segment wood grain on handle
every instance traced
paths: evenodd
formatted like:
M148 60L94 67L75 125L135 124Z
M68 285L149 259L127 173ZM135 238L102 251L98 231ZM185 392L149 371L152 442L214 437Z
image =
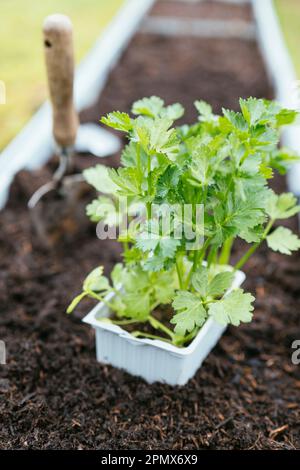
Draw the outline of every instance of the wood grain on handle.
M72 23L67 16L57 14L46 17L43 28L45 55L50 95L53 111L53 132L56 143L62 147L74 146L78 125L78 117L74 107L73 100L74 64L73 39Z

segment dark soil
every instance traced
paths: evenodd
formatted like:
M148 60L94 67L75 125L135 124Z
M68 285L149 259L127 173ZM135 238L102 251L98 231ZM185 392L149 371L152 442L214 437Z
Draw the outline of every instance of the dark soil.
M154 16L168 16L172 17L195 18L204 19L202 18L225 20L231 20L235 19L238 20L251 21L253 18L251 7L250 5L227 4L213 0L204 0L198 3L179 2L175 0L164 0L157 2L153 9L151 14Z
M262 61L255 42L237 40L184 38L179 41L169 38L154 35L138 34L112 72L97 105L92 109L82 113L82 119L92 118L97 122L100 116L114 109L125 111L130 110L132 102L143 96L160 95L168 104L176 101L182 103L187 111L183 121L191 122L197 119L197 114L193 104L196 99L203 99L210 102L216 112L221 112L222 107L236 109L238 105L238 98L252 96L271 98L272 95Z
M6 342L8 360L6 366L0 366L0 448L7 449L285 449L300 448L300 368L291 364L291 341L300 338L299 318L300 306L299 279L300 257L287 258L261 249L246 266L248 278L246 287L257 296L254 322L239 328L230 328L195 376L184 388L175 388L160 384L148 385L142 380L96 362L93 331L79 321L91 305L84 303L73 316L68 317L64 312L72 296L79 292L83 278L95 265L104 264L107 274L120 256L115 242L99 242L95 235L95 227L91 226L74 241L50 252L33 249L29 216L26 207L27 198L37 184L37 175L23 174L18 176L12 188L8 206L0 215L0 338ZM127 110L134 99L154 93L163 97L167 102L180 101L186 106L188 119L194 118L192 103L196 97L209 100L217 111L223 106L236 108L238 96L271 96L260 57L253 43L234 41L209 41L186 39L179 42L153 36L137 36L111 75L102 97L94 108L82 115L97 121L102 113L116 109ZM76 165L81 167L95 160L83 157ZM49 167L39 173L40 180L48 178ZM117 155L110 162L117 163Z

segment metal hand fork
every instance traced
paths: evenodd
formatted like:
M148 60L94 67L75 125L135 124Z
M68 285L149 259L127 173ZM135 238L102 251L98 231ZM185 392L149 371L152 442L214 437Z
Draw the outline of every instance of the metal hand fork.
M58 169L54 174L52 180L41 187L33 194L29 201L28 206L32 213L32 219L37 233L45 244L49 245L49 231L51 243L58 238L58 233L62 234L62 230L75 225L70 222L73 210L79 209L76 204L87 189L81 174L65 176L72 171L72 157L77 134L85 132L79 124L78 116L74 108L73 95L74 67L73 36L72 24L69 18L63 15L51 15L45 19L43 30L46 65L51 102L53 111L53 134L56 144L56 150L60 161ZM99 127L99 138L102 144L95 148L95 141L91 146L98 156L103 157L118 151L120 147L119 139ZM43 204L50 198L48 208ZM54 203L55 209L48 211L50 207ZM55 205L54 200L60 202ZM67 218L68 224L64 223ZM49 212L51 216L49 222Z

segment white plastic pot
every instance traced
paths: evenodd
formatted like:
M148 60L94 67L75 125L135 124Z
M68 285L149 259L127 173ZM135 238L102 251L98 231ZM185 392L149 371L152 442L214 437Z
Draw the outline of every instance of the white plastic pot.
M99 321L101 317L110 317L110 309L102 303L100 303L82 320L94 327L96 335L96 351L97 359L100 363L109 364L125 370L134 375L144 378L148 383L161 382L171 385L184 385L196 372L224 332L226 327L216 323L211 317L207 320L193 341L186 347L180 348L160 340L144 339L136 338L119 326ZM245 273L238 271L234 279L231 290L240 286L245 281Z

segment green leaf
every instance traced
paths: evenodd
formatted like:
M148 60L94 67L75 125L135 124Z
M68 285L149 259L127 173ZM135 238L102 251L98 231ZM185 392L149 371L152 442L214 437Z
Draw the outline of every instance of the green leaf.
M182 117L184 113L184 108L178 103L165 107L164 106L164 102L160 97L153 96L149 98L144 98L134 103L132 109L132 113L136 115L141 115L150 117L154 119L157 118L162 118L169 119L174 121Z
M234 277L234 273L232 272L227 271L219 273L215 276L209 284L208 295L209 296L213 297L222 296L232 285L232 284Z
M163 109L164 105L164 101L160 98L156 96L153 96L149 98L144 98L135 102L133 105L132 109L132 113L136 115L143 115L148 116L152 118L159 117L161 112Z
M247 131L248 128L247 123L243 115L240 113L229 110L227 110L223 108L223 114L228 123L230 123L233 127L234 128L239 131Z
M241 322L247 323L251 321L252 319L254 307L253 308L252 303L255 299L250 293L246 293L241 289L236 289L227 296L220 300L209 305L209 315L213 317L214 320L222 325L227 325L229 322L235 326L239 326Z
M239 234L239 237L246 241L248 243L256 243L262 240L263 235L264 231L264 227L261 225L256 227L250 228L246 228L242 230Z
M140 266L135 266L125 271L122 275L122 282L124 286L126 292L135 292L140 291L149 287L149 280L148 273L142 270Z
M191 172L193 177L202 184L206 186L213 183L213 176L215 172L216 168L215 162L211 158L211 152L208 146L204 145L199 145L201 146L196 147L192 153L192 157Z
M173 124L173 120L163 119L156 119L151 127L150 132L150 146L151 150L160 153L165 154L172 159L179 151L179 141L176 129L170 129L171 125Z
M270 156L269 154L269 159L268 163L271 167L275 169L281 174L285 174L292 164L297 163L299 163L300 159L299 155L296 154L288 149L284 148L278 149L277 147L274 152L272 152Z
M175 310L179 312L171 319L171 323L175 325L175 333L181 336L184 336L186 332L191 332L197 327L201 327L204 323L206 321L207 315L206 311L203 306L201 300L195 295L187 291L179 291L176 296L172 304Z
M287 228L283 227L279 227L273 232L267 236L267 244L272 250L277 251L283 254L290 255L292 254L292 251L297 251L300 247L300 239Z
M143 251L143 252L154 251L159 244L160 240L159 236L155 236L147 233L148 232L143 232L136 240L136 245L139 249Z
M92 222L97 222L102 221L109 226L113 226L118 224L118 215L114 204L111 199L103 196L100 196L87 205L86 209L86 213Z
M168 258L173 258L176 252L177 248L181 243L181 240L173 237L172 236L169 231L163 232L163 227L160 227L160 219L151 219L146 225L146 230L139 234L139 235L136 239L136 246L144 252L153 252L162 258L162 260Z
M144 269L148 272L158 272L163 270L164 266L164 259L159 255L154 255L151 253L148 258L145 262L144 265Z
M232 224L240 230L247 228L252 228L264 222L265 220L265 215L262 207L253 207L253 200L239 200L234 204L232 212L228 215L229 224Z
M214 120L214 114L213 114L211 105L210 105L206 102L202 100L199 100L194 102L194 104L199 114L199 121L209 121L207 122Z
M259 123L265 114L266 112L266 107L264 102L265 101L261 99L251 98L251 97L246 100L244 99L240 99L240 105L243 115L249 126L253 126Z
M168 272L157 273L153 285L155 296L156 301L162 304L167 304L171 302L174 297L175 289L174 275L172 271Z
M216 223L219 228L218 240L215 241L223 243L223 241L230 236L245 236L245 234L249 233L249 229L252 229L264 223L266 218L265 212L263 206L264 202L259 191L257 191L260 201L257 200L255 192L251 194L245 193L245 200L242 199L232 200L232 197L228 197L224 204L223 212L219 206L217 206L214 211L214 215Z
M291 124L295 121L299 114L297 111L288 109L281 109L281 110L276 116L277 124L278 126L282 126Z
M151 252L155 254L155 260L150 257L147 263L148 270L151 265L156 264L157 257L160 259L159 266L162 264L165 259L172 259L181 243L182 242L178 239L167 237L154 238L148 237L142 234L136 241L136 246L144 252Z
M198 268L196 272L192 275L192 284L194 288L202 297L206 297L207 296L208 288L208 270L207 268L202 266L203 267Z
M180 141L176 129L172 128L173 120L165 118L160 118L150 119L146 117L140 116L135 120L134 125L135 139L141 144L142 148L146 154L151 155L159 154L167 156L170 159L174 159L178 153L180 148Z
M290 124L294 122L297 116L297 111L282 108L278 103L266 100L254 98L249 98L246 100L240 98L240 104L243 115L246 120L250 126L258 126L275 125L278 127L285 125Z
M110 286L109 285L108 279L104 276L103 275L103 266L96 268L88 275L83 284L83 290L86 291L90 291L97 292L104 291L108 290Z
M106 117L102 117L101 122L109 127L113 128L120 131L128 132L132 130L132 121L128 114L123 112L115 111L116 112L109 113Z
M87 169L83 171L83 175L86 181L91 185L98 191L105 194L115 194L117 188L111 179L109 175L109 168L103 165L99 164L94 167Z
M157 182L156 197L161 200L168 199L172 203L179 198L178 191L178 186L180 175L180 170L175 166L169 165L163 174L159 176Z
M118 288L119 285L122 284L122 280L124 272L125 271L123 266L121 263L117 263L114 267L111 273L111 278L113 283L113 287Z
M169 237L165 237L160 240L159 245L160 251L162 255L163 258L167 258L172 259L174 256L177 250L178 246L180 246L181 242L179 239L177 239Z
M125 250L125 253L124 251L123 256L126 266L130 267L137 264L141 262L143 258L143 253L137 247L133 246L129 249Z
M178 103L175 103L175 104L168 106L161 111L161 117L163 117L169 119L173 121L180 119L184 114L185 111L182 105Z
M259 171L262 175L264 178L269 179L273 178L274 174L273 173L273 169L265 164L263 162L259 167Z
M117 170L113 169L109 169L109 175L111 179L115 184L115 185L119 187L118 194L126 196L135 196L141 194L140 181L139 174L137 168L122 168L122 167Z
M226 271L219 273L210 280L209 279L209 273L207 267L201 266L203 267L198 268L196 272L192 275L192 284L194 288L203 298L220 296L231 287L234 277L234 273L232 272Z
M141 147L146 154L150 154L150 129L152 128L153 124L153 120L142 116L139 116L134 122L134 135L135 133L134 141L139 143Z
M123 166L128 167L135 167L136 165L136 153L137 155L136 148L136 143L134 142L130 142L124 149L121 156L121 162Z
M266 210L271 220L286 219L296 214L300 211L300 207L297 203L297 198L291 193L284 193L278 196L274 193L271 193L268 199Z
M246 158L242 165L240 165L240 172L248 175L255 176L259 171L259 169L261 165L262 157L259 155L251 155L247 158Z
M125 316L131 318L136 319L140 321L144 321L148 316L150 312L150 295L148 291L144 292L136 292L126 293L122 298L122 300L125 305L125 313L124 311Z

